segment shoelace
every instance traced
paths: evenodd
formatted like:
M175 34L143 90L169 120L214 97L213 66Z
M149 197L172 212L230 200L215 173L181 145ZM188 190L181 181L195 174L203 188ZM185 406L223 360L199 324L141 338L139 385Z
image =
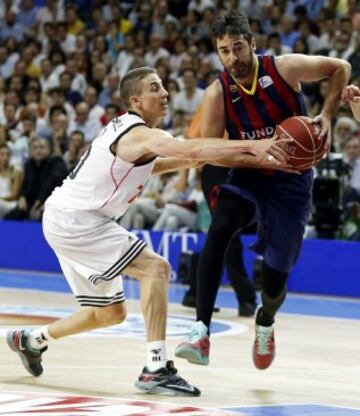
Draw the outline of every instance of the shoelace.
M268 332L260 332L260 330L257 334L258 353L262 355L268 354L270 353L269 348L269 344L271 339L272 333L272 331Z

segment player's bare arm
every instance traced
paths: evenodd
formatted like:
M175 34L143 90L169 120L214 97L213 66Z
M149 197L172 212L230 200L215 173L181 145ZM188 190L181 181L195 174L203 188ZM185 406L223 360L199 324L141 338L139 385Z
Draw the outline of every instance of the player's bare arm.
M329 91L320 114L313 119L313 122L320 123L322 127L320 138L326 136L330 144L331 136L331 119L334 115L339 104L343 88L347 85L351 72L351 65L345 60L320 56L310 56L299 54L293 54L276 57L276 66L282 76L296 91L300 91L300 82L313 82L327 77L330 81Z
M225 128L225 118L224 101L222 88L221 84L219 80L215 80L206 90L205 93L202 106L202 113L200 129L201 133L201 137L218 137L220 138L224 136Z
M350 104L353 114L356 119L356 120L360 121L360 89L358 86L354 85L349 85L344 88L342 92L342 96L341 99L342 103L346 103Z

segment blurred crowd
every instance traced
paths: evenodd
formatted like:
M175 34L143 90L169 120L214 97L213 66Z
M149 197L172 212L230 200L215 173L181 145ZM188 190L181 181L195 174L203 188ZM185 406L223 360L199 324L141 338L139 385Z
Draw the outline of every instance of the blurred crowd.
M1 0L0 8L0 218L41 220L44 200L74 167L101 127L113 118L125 112L119 91L120 80L129 69L145 65L155 67L169 93L169 111L161 126L175 136L186 137L188 126L203 97L204 90L219 74L222 68L209 36L209 25L215 12L222 8L239 8L248 15L259 53L280 55L286 53L320 54L347 59L352 65L352 83L360 85L360 7L356 0L123 0ZM121 221L128 228L151 228L170 231L188 229L206 231L209 215L202 195L199 172L188 171L151 178L142 195ZM351 238L360 228L360 129L348 107L340 107L333 126L333 151L339 153L347 167L344 182L352 197L346 201L343 217L343 238ZM318 114L328 90L328 81L324 80L304 87L309 116Z

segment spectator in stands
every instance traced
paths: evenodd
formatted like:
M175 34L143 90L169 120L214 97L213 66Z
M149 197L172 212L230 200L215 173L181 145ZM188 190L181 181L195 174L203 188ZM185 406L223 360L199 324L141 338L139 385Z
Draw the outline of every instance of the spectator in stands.
M37 15L37 23L41 26L48 22L55 23L55 22L64 21L65 17L63 7L61 3L56 0L46 0L46 5L43 7L41 7Z
M112 56L110 52L108 50L108 46L105 35L96 35L93 39L91 44L93 52L94 51L98 51L100 55L100 61L105 64L107 68L111 66L112 64Z
M89 111L89 117L90 119L100 121L100 120L104 113L105 112L103 107L98 104L97 105L98 99L98 94L96 88L92 87L93 86L88 86L85 91L84 96L84 102L88 105Z
M15 104L8 102L7 101L4 105L4 121L10 132L16 130L19 124L19 120L16 113L17 113Z
M106 78L107 72L107 68L105 64L101 62L97 62L92 66L89 83L94 87L95 87L98 92L99 93L104 87L104 83Z
M349 184L350 187L357 190L360 196L360 136L356 135L347 140L345 143L343 152L345 161L350 165L351 169L350 179Z
M63 52L68 55L74 52L76 48L75 44L76 40L76 36L73 34L68 32L68 26L66 22L62 21L55 24L55 33L56 39L60 46Z
M161 39L165 39L166 35L166 24L170 22L174 23L178 28L178 19L169 12L168 3L166 0L160 0L154 10L153 25L152 33L161 38Z
M169 52L166 49L162 47L162 40L158 35L154 34L153 33L150 37L150 42L148 47L148 51L146 52L144 60L146 65L154 68L157 62L160 58L167 58L167 60L169 56Z
M81 102L76 105L75 111L76 115L75 120L71 121L69 126L68 133L69 135L76 130L82 131L85 137L86 142L91 142L95 137L102 126L99 119L91 119L89 116L89 108L86 102Z
M22 174L20 170L10 163L11 155L11 151L6 143L0 142L0 219L2 219L5 215L16 207L18 199L20 195L20 191L22 183Z
M179 73L181 66L182 61L187 54L186 52L187 50L187 42L186 38L182 36L178 36L174 43L174 53L172 53L169 59L171 70L176 73Z
M331 57L347 60L352 53L354 52L354 48L351 45L351 34L347 32L339 32L336 36L334 41L333 48L330 50L329 55Z
M68 148L68 138L67 133L69 122L67 115L64 113L60 113L55 116L53 122L53 133L51 137L51 145L50 149L51 149L53 155L56 156L62 157Z
M77 35L83 31L84 31L85 27L85 26L84 22L80 19L77 13L77 8L75 4L69 4L66 6L65 13L65 18L67 25L67 30L69 34Z
M22 0L19 10L16 16L16 22L24 28L25 34L29 36L33 36L36 32L36 18L39 11L38 7L34 5L34 0Z
M16 60L10 58L6 47L5 44L0 44L0 77L6 80L11 77L14 67Z
M75 117L75 111L73 106L68 102L66 100L64 91L59 87L57 87L50 90L49 89L48 95L49 97L49 101L48 105L50 109L54 106L62 107L65 109L66 113L69 117L70 121L74 119ZM47 119L49 116L49 114L46 114L45 118Z
M5 13L5 21L3 21L0 30L0 40L3 41L7 40L9 38L14 37L17 42L22 42L24 37L24 27L20 24L16 22L16 15L14 11L10 8Z
M293 16L289 15L285 15L287 16L283 16L282 23L281 31L279 32L280 36L281 46L284 47L285 46L292 50L294 45L296 41L299 37L299 33L295 29L294 24L295 22Z
M334 136L333 145L336 152L342 152L344 148L345 143L356 133L358 129L358 125L352 118L348 117L339 117L336 121L334 126L333 135Z
M68 150L64 152L63 158L67 166L69 173L73 170L79 161L83 153L86 146L85 138L84 133L78 130L74 130L70 136L69 141Z
M83 100L79 92L71 89L71 87L73 79L73 74L66 70L60 74L59 81L59 85L61 89L64 93L67 101L68 101L74 106L79 103L79 102Z
M65 163L62 158L50 155L50 147L47 139L36 137L32 139L30 146L30 159L26 162L24 172L24 178L19 199L18 206L5 215L5 219L12 219L21 220L28 219L37 221L41 220L44 202L51 193L55 187L61 184L67 173L67 169Z
M284 43L284 46L281 42L281 38L279 33L277 32L272 32L268 37L267 42L267 46L268 46L265 52L266 55L272 55L276 56L290 53L292 52L292 48Z
M50 50L49 55L49 59L51 60L53 67L54 74L58 77L60 77L60 74L64 72L66 68L65 67L66 57L65 53L61 50L61 48L55 46Z
M103 89L99 95L98 102L99 105L105 108L106 106L112 102L111 96L114 91L118 91L120 82L120 78L118 74L114 72L108 74L105 80L104 88Z
M139 12L136 18L136 22L134 26L134 33L139 33L143 32L145 36L144 39L147 42L149 39L153 29L153 23L152 18L153 12L151 4L148 2L142 2L140 3Z
M197 108L203 100L204 90L197 87L197 82L195 70L191 69L186 69L183 73L183 77L184 89L177 93L174 99L174 110L182 110L189 113L194 114Z
M119 75L121 78L126 74L130 67L134 59L134 53L135 43L132 34L127 34L124 38L124 47L119 54L116 63L116 70L118 71Z
M52 141L52 137L56 131L55 124L55 120L57 116L61 114L67 116L67 113L63 105L54 105L49 108L48 117L45 118L37 123L37 128L36 132L38 136L48 139L50 143Z
M184 229L193 231L196 230L197 213L200 203L204 201L204 196L201 187L200 175L197 172L194 184L189 184L188 180L189 170L182 170L179 174L179 181L177 187L177 189L187 196L184 200L179 199L166 203L159 217L153 227L153 231L167 231L172 232Z
M44 58L41 62L40 68L41 70L40 80L42 91L43 93L47 93L50 90L58 85L58 77L54 74L53 70L53 66L51 60L47 58Z

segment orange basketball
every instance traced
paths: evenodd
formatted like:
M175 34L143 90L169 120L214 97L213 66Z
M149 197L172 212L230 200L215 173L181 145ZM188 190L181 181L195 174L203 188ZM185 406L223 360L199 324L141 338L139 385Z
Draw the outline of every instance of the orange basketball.
M288 163L295 168L299 170L305 170L313 167L320 161L326 152L326 137L319 139L319 135L321 130L320 125L316 124L311 124L311 119L303 116L295 116L286 119L276 127L276 133L279 139L284 138L290 138L294 139L294 142L288 143L283 146L290 157Z

